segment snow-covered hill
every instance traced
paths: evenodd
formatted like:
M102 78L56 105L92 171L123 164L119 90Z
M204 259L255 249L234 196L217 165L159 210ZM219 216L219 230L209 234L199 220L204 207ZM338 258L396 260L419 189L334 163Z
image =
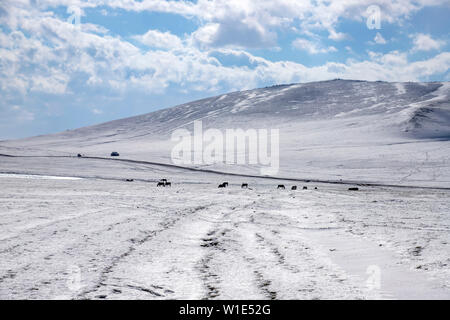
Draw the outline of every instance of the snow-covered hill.
M182 127L192 131L194 120L202 120L204 129L280 129L280 169L277 176L312 179L345 180L413 185L450 187L450 83L398 83L334 80L321 82L277 86L227 94L197 101L143 115L51 135L40 136L21 140L0 142L0 153L24 155L62 155L82 153L86 155L108 157L111 151L120 151L121 158L171 163L171 151L175 143L170 140L172 132ZM207 167L220 171L259 174L259 167L250 165L228 165L221 163Z

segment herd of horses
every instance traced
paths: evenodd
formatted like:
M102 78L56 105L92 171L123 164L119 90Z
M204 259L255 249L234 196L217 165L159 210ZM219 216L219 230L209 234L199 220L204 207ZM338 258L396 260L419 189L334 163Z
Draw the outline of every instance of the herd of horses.
M168 182L167 179L162 179L157 183L157 187L171 187L171 182Z
M160 179L157 183L157 187L170 187L172 186L171 182L167 181L167 179ZM218 188L227 188L229 184L228 182L224 182L220 184L219 184ZM249 189L249 187L248 183L242 183L241 186L242 189ZM359 191L359 187L351 187L347 189L350 191ZM286 186L282 184L277 185L277 189L280 189L285 190ZM111 156L119 156L119 152L113 152L112 151ZM291 190L297 190L297 186L293 185L292 187L291 185ZM133 182L135 180L133 179L125 179L125 181L129 182ZM83 157L83 155L79 153L77 156L79 158ZM307 186L303 186L303 190L307 190L308 188ZM319 188L315 187L313 188L316 190ZM305 181L310 183L310 180Z
M285 185L280 184L280 185L277 186L277 189L284 189L282 190L286 189ZM291 190L297 190L297 186L295 185L291 187ZM301 189L306 190L309 188L307 186L302 186L304 187ZM316 187L313 189L317 190L318 188Z
M171 182L167 181L167 179L160 179L157 183L157 187L170 187L172 186ZM228 182L224 182L220 184L219 183L218 188L226 188L230 185L229 184ZM242 183L241 186L242 189L249 189L249 184L247 183ZM284 184L278 184L277 189L281 189L285 191L286 187ZM357 191L360 189L356 187L351 187L347 189L350 191ZM298 190L297 186L295 185L291 186L292 191ZM302 190L308 190L308 186L303 186ZM127 179L127 181L133 181L133 179ZM318 188L314 186L314 190L318 190Z
M218 188L224 188L228 187L229 183L228 182L224 182L220 184L219 184ZM244 189L248 189L249 187L248 183L242 183L241 188ZM282 184L279 184L277 187L277 189L280 189L285 190L286 188L286 186ZM295 185L291 187L291 190L296 190L298 189L296 185ZM303 190L307 190L308 188L307 186L303 186ZM313 189L317 190L318 188L316 187Z

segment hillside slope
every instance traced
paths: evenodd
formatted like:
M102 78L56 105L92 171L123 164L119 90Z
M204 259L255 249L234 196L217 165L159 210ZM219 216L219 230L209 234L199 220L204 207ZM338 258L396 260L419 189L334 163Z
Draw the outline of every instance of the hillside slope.
M278 86L233 93L192 102L143 115L50 135L34 137L20 140L0 142L0 153L23 155L73 155L79 153L94 156L108 157L111 151L119 151L122 158L171 163L171 151L176 143L170 140L175 129L184 128L193 131L194 120L202 120L203 129L216 128L223 132L227 129L280 129L280 169L276 176L287 177L327 179L336 181L345 180L427 186L450 187L450 83L398 83L333 80L321 82ZM260 174L260 167L252 165L229 165L219 163L205 167L228 172Z

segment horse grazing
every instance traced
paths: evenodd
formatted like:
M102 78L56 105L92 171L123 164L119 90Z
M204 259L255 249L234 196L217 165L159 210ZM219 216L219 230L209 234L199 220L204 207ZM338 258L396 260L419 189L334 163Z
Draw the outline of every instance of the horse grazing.
M171 187L171 182L166 182L165 185L167 187Z
M303 186L303 190L307 190L309 188L307 186Z
M157 187L165 187L165 183L163 182L158 182L157 185Z
M280 185L277 186L277 189L283 189L284 191L285 187L285 186L280 184Z
M221 183L223 184L219 184L218 188L226 188L226 187L225 183Z
M223 187L228 187L228 184L230 183L226 182L221 183L225 186Z
M293 186L292 185L291 190L297 190L297 186Z
M241 188L246 189L248 188L248 183L243 183L241 186Z

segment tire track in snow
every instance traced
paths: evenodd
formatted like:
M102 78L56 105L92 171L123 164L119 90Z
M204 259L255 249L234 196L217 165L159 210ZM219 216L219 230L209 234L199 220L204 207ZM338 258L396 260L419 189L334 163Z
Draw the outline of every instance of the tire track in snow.
M232 231L233 217L238 212L246 209L254 205L255 201L247 198L248 194L246 192L245 197L245 203L241 203L226 207L214 213L213 217L210 217L209 222L213 224L214 226L206 235L202 237L200 246L207 250L203 257L198 263L197 268L203 283L206 292L203 298L205 300L220 298L222 294L223 275L219 272L222 270L217 270L216 266L221 263L219 255L225 255L230 258L231 253L227 244L228 238L227 240L228 234Z
M176 218L159 223L160 228L156 230L145 231L143 236L129 239L130 244L131 243L125 251L118 255L111 258L109 264L100 271L99 279L94 285L78 294L76 298L86 298L90 295L95 294L101 287L112 286L107 283L109 275L122 261L126 259L141 246L155 238L159 234L171 228L181 220L187 216L195 213L206 208L203 206L196 206L193 208L186 209L181 211L182 213ZM164 297L164 295L159 293L154 290L140 286L132 285L128 285L126 287L148 293L155 297ZM102 299L107 298L107 295L99 295L95 297ZM160 287L154 286L156 288Z
M301 222L291 219L286 215L264 214L273 210L266 206L266 205L258 203L249 211L248 220L239 222L238 233L248 235L242 238L248 243L241 243L242 248L241 253L253 270L255 283L267 299L325 299L341 297L356 298L367 298L366 292L359 284L349 280L346 273L327 259L328 252L319 250L310 244L307 237L303 237L302 230L310 228L300 226ZM287 202L282 198L273 202L273 207L291 210L296 207L294 203ZM270 195L263 195L264 200L270 199ZM322 229L327 232L335 229ZM293 224L297 228L290 228Z
M202 241L201 247L208 249L208 253L203 257L199 263L198 269L207 292L205 297L203 299L207 300L216 298L220 296L220 285L222 281L220 275L211 270L211 266L215 257L216 251L226 252L226 250L223 246L223 238L229 230L222 230L216 229L207 233L207 237L203 238Z

